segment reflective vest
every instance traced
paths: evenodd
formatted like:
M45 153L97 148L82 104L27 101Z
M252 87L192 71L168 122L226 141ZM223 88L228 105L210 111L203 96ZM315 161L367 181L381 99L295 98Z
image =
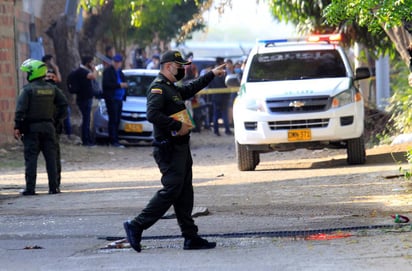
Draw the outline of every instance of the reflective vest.
M49 121L53 120L55 109L54 101L55 99L55 90L53 86L49 84L41 82L34 82L26 86L25 88L28 88L30 97L28 111L26 117L29 122L44 121Z

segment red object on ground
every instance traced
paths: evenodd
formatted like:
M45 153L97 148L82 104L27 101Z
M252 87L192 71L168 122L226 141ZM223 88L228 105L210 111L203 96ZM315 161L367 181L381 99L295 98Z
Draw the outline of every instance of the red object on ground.
M332 234L318 233L320 234L315 234L305 237L305 240L330 240L344 238L350 237L353 235L349 233L336 233Z
M395 223L408 223L410 221L408 217L401 215L397 214L395 215L391 215L391 216L394 220Z

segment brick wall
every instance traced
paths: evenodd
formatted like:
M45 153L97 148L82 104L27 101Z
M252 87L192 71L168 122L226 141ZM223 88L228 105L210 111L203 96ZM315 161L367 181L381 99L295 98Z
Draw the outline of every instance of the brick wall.
M15 49L14 21L15 9L15 1L0 0L0 144L11 142L13 139L14 113L15 109L17 92L18 92L16 72Z
M22 62L30 57L30 50L28 44L30 40L29 27L31 22L35 24L36 33L34 38L42 37L45 53L54 54L53 42L48 37L45 32L56 17L60 15L64 10L66 0L60 0L37 2L38 3L43 3L41 11L41 18L35 17L33 20L33 16L23 11L23 0L0 0L0 146L9 143L14 142L13 133L15 108L19 90L26 82L24 74L19 71L19 67Z

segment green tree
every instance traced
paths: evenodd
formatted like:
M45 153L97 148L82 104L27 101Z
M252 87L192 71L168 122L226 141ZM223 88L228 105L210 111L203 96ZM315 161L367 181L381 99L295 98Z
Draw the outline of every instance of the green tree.
M356 41L368 48L374 48L370 52L373 56L376 52L375 48L381 48L385 50L392 48L392 45L385 33L379 32L378 31L372 32L368 29L367 25L363 25L355 20L343 20L331 21L327 19L330 17L325 17L325 11L330 11L334 1L330 0L316 0L312 1L304 0L296 0L292 1L288 0L270 0L270 5L273 16L278 20L292 23L297 26L297 30L303 34L314 33L318 33L322 34L327 33L342 33L344 38L343 43L347 46L352 46ZM336 12L341 10L336 8ZM331 18L333 16L331 12L330 14Z
M136 41L143 45L154 44L166 44L174 38L179 37L183 40L189 37L193 31L200 29L204 26L199 14L210 6L213 0L97 0L79 0L77 6L77 13L61 14L46 32L52 38L56 54L57 63L61 69L62 77L66 78L69 72L80 63L80 55L95 55L97 46L104 39L114 45L118 51L123 53L129 40ZM81 30L76 29L79 17L83 20ZM77 15L81 13L81 17Z
M406 49L412 40L410 23L412 18L412 0L407 0L334 0L325 9L324 15L328 24L333 25L340 25L355 22L362 27L366 27L370 33L378 37L384 34L389 38L392 45L394 45L397 51L406 64L409 65L409 54ZM389 46L380 46L379 48L387 49Z
M410 100L411 89L406 82L407 68L410 67L410 60L411 56L407 50L412 41L411 31L412 11L412 0L335 0L326 8L325 13L328 23L337 25L343 22L351 22L355 21L360 25L367 28L372 34L386 34L396 49L404 63L403 68L395 64L392 68L398 76L390 83L393 91L393 95L390 100L390 104L389 109L392 115L391 120L393 125L387 129L392 133L405 132L411 132L412 115L411 98Z

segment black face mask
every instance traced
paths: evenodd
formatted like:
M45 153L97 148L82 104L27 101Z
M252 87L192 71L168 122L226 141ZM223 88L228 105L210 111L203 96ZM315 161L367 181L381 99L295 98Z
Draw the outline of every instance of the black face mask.
M177 69L177 73L178 74L174 75L176 80L179 81L184 78L185 74L185 69L183 68L179 68Z

